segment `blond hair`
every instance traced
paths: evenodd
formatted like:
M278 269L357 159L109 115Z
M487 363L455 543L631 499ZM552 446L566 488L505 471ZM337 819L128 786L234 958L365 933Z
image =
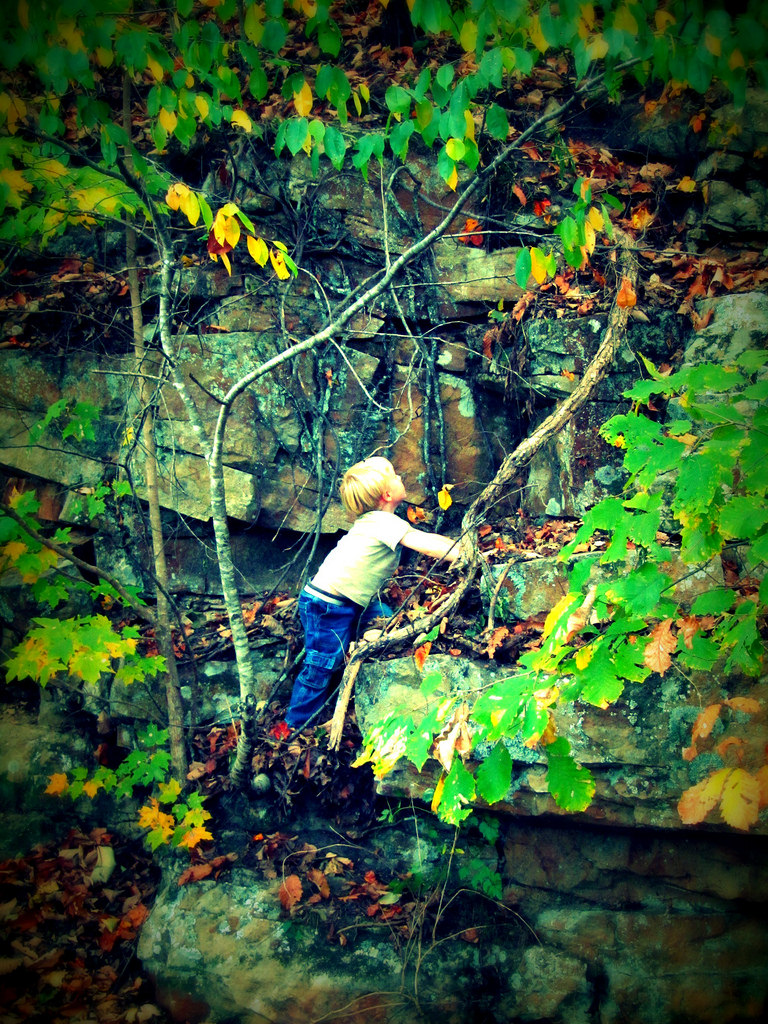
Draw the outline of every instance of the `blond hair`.
M375 456L357 463L347 470L340 485L340 495L343 506L351 518L356 518L364 513L378 508L381 498L395 471L390 461L382 457Z

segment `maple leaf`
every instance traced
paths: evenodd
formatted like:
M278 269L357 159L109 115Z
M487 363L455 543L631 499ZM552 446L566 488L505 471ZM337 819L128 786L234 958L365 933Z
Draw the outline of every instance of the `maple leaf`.
M303 890L301 881L297 875L291 874L285 878L280 887L279 894L280 902L285 910L290 910L294 905L300 901L303 895Z
M60 795L67 791L69 784L67 775L63 773L55 773L50 776L48 785L44 792L49 795Z
M671 654L677 648L677 636L671 632L672 619L667 619L657 624L651 632L649 642L646 646L643 655L643 664L662 677L672 664Z
M186 832L182 836L179 840L178 845L186 848L192 850L202 842L213 840L213 835L203 826L198 825L191 828Z
M412 523L422 522L427 518L426 513L423 508L416 506L408 506L406 513L408 520Z
M287 739L291 732L290 728L285 721L281 721L271 728L268 734L276 739L281 740Z

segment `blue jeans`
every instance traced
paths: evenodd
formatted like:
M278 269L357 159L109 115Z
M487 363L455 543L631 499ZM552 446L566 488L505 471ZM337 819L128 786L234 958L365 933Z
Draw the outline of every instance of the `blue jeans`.
M392 616L392 609L375 599L364 609L353 603L338 604L323 600L303 589L299 597L299 613L305 635L305 656L303 666L295 681L285 720L291 729L300 728L321 709L328 696L331 677L343 664L350 639L357 628L376 616Z

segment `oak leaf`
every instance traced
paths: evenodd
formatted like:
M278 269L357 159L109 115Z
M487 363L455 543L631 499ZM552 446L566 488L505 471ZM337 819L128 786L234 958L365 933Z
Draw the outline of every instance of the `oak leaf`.
M671 654L677 647L677 637L671 631L672 619L667 619L657 624L651 633L649 642L644 649L643 659L644 665L662 677L672 664Z

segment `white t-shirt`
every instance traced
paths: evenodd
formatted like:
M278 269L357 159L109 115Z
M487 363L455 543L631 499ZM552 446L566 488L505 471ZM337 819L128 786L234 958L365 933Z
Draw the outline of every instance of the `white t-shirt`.
M340 594L365 607L384 581L390 577L399 564L400 554L398 546L411 527L408 523L391 512L378 510L365 513L357 518L349 531L329 553L314 576L313 583L320 588Z

